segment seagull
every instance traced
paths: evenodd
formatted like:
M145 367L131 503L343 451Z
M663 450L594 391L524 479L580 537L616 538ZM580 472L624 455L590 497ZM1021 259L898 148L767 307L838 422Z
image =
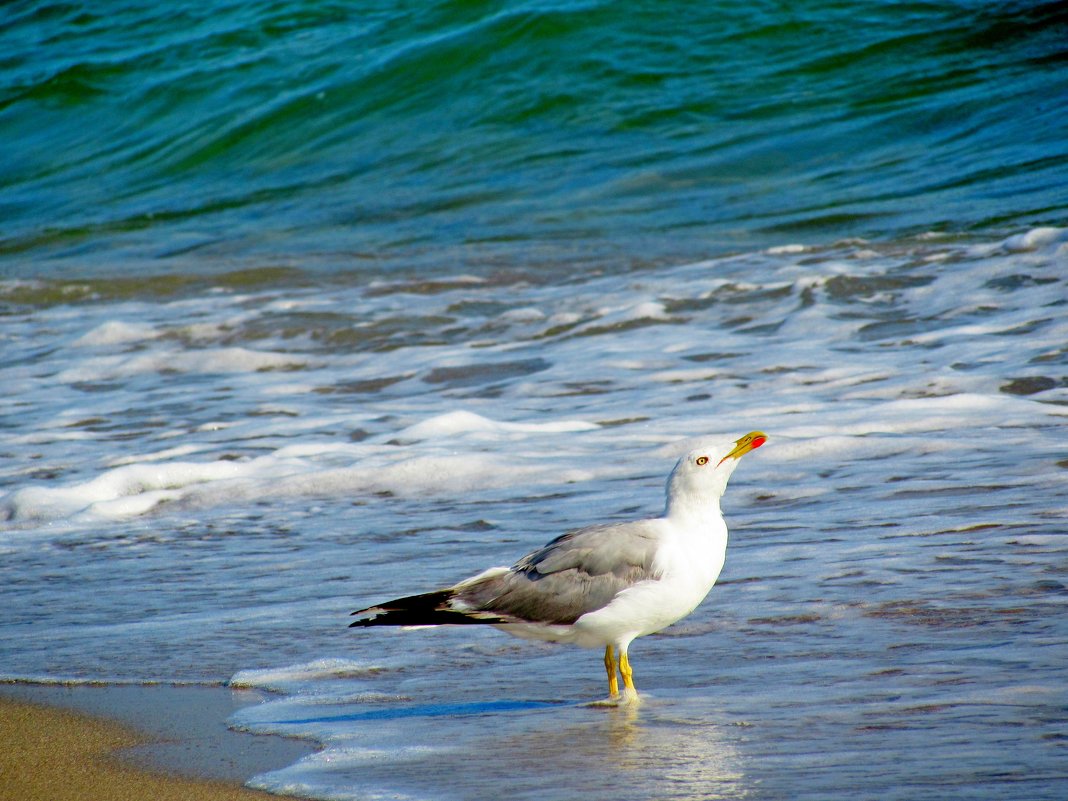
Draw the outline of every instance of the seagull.
M667 481L665 510L660 517L627 522L593 525L566 533L508 567L493 567L445 589L392 600L351 613L359 617L350 627L390 626L417 627L453 624L489 624L515 636L603 649L610 697L599 704L615 706L639 701L627 650L635 638L660 631L691 613L711 590L724 564L728 533L719 502L739 458L767 442L766 434L755 430L730 443L702 439L677 462ZM620 693L617 670L624 684Z

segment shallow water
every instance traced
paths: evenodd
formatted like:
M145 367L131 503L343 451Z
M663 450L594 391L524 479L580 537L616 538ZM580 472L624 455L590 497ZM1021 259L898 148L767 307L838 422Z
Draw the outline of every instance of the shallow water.
M939 237L778 248L649 270L551 276L515 271L372 280L191 279L182 286L123 294L103 283L26 279L5 283L2 491L0 665L3 679L127 682L220 680L279 691L278 699L237 713L235 727L314 737L326 750L251 782L271 790L328 798L486 796L505 786L517 797L717 798L1060 798L1067 779L1064 667L1068 663L1066 489L1068 235L1043 227L997 239ZM649 700L635 713L584 707L605 692L599 653L513 640L496 631L349 631L348 611L385 598L445 585L492 564L506 564L569 527L660 512L664 478L687 437L766 430L770 443L741 462L723 503L733 536L721 581L691 618L632 647L637 683Z

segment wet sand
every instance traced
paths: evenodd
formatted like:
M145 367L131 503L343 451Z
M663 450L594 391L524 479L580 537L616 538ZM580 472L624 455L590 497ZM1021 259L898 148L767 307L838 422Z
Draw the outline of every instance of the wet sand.
M188 799L264 801L278 797L240 786L254 774L289 764L314 748L308 743L280 738L256 736L229 731L224 722L234 708L256 701L223 688L155 686L80 686L72 687L13 684L0 686L0 766L0 801L57 801L107 798L114 801Z

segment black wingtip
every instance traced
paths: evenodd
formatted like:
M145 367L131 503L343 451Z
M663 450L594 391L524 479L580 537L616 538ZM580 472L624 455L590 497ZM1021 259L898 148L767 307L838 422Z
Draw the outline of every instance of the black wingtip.
M364 627L381 624L379 619L389 614L390 611L377 606L373 606L351 612L349 616L366 616L349 624L349 627Z
M464 612L449 608L449 601L454 597L454 590L447 589L399 599L353 612L352 615L368 615L368 617L352 622L349 627L393 626L410 627L461 624L496 624L510 622L489 612Z

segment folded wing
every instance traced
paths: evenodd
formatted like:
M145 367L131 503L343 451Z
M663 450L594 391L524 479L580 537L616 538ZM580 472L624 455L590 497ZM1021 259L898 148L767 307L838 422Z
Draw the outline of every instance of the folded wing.
M353 614L369 616L355 622L352 626L393 625L434 625L458 623L539 623L549 625L570 625L584 614L603 608L625 589L641 581L656 579L652 567L659 540L657 530L650 520L584 528L565 534L523 558L510 569L500 568L488 571L444 590L398 599Z

